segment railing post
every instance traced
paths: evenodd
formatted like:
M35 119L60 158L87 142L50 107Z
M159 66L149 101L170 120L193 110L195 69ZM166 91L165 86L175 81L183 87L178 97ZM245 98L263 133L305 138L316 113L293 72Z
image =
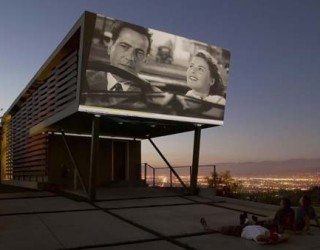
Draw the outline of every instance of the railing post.
M155 187L155 168L153 168L153 187Z
M170 169L170 187L172 187L172 171Z

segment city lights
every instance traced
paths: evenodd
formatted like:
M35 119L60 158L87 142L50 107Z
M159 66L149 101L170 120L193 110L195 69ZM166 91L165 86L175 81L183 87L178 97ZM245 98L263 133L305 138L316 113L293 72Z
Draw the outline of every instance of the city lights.
M319 173L314 175L304 176L280 177L247 177L243 176L239 177L233 177L234 180L241 183L241 190L248 192L255 192L259 191L262 192L284 190L307 190L315 186L320 186L320 177ZM170 177L163 175L155 177L155 186L168 187L170 186ZM208 176L200 175L198 178L198 185L201 187L207 187L208 185L206 178ZM180 175L181 179L186 183L189 183L189 176L185 175ZM180 186L179 182L176 178L172 178L172 186ZM147 176L147 183L152 184L153 176Z

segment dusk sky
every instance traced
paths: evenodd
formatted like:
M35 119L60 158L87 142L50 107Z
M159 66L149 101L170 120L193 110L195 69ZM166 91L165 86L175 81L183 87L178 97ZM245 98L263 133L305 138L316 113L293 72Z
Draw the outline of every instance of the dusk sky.
M5 111L27 84L85 10L159 30L226 48L231 51L231 64L224 126L202 130L200 164L307 158L318 158L320 154L320 27L320 1L270 0L223 0L219 1L211 0L196 1L184 0L120 0L78 1L72 0L0 1L0 107ZM184 133L179 135L163 137L154 140L173 165L191 165L193 141L193 133ZM143 145L143 160L153 165L165 166L149 142L145 141Z

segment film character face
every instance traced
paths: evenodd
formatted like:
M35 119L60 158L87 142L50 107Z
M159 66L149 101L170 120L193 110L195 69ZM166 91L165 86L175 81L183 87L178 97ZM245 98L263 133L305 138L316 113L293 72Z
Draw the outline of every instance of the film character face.
M131 73L136 74L141 70L141 66L145 61L147 55L147 51L149 43L148 38L144 35L137 32L129 28L123 28L120 32L119 36L116 41L113 42L109 48L110 60L110 64L114 66L118 67Z
M210 73L209 67L207 63L203 58L195 56L192 59L187 70L187 82L188 86L197 92L202 93L207 95L209 94L210 86L213 85L214 81Z

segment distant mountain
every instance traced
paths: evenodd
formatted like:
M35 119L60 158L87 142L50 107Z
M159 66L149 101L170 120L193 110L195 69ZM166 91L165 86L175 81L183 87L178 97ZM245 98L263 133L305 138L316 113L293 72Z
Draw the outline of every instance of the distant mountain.
M279 161L268 161L254 162L232 163L217 163L217 172L225 171L226 170L230 170L232 176L260 176L262 177L271 176L275 177L276 176L282 177L287 176L303 176L312 175L316 174L320 176L320 159L289 159L291 160ZM208 172L212 171L210 169ZM205 172L204 170L201 172Z

